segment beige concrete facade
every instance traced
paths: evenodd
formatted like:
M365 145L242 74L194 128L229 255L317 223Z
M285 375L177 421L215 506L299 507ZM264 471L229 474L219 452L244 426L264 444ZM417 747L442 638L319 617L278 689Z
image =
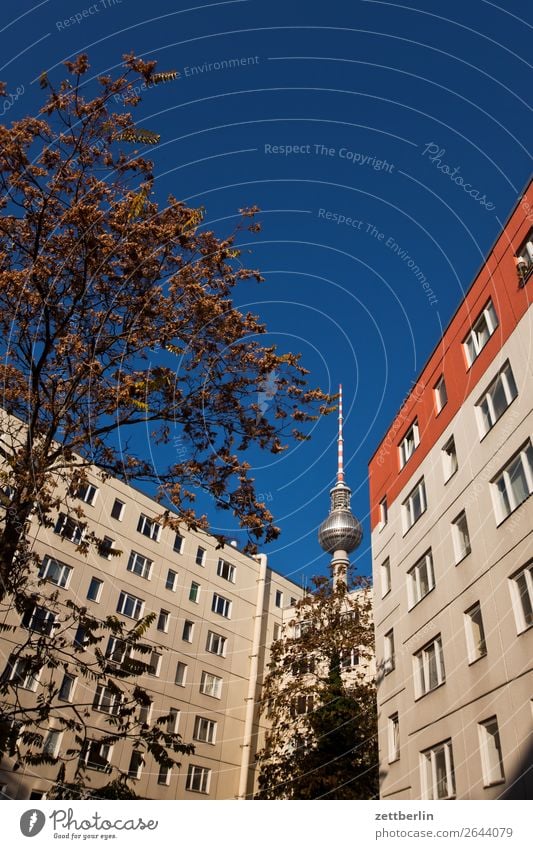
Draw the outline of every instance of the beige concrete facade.
M34 548L41 559L47 555L71 567L67 586L58 590L61 595L89 608L100 619L112 614L128 621L118 602L122 592L142 601L141 616L153 611L157 616L142 641L165 646L156 675L141 675L139 683L153 699L150 721L174 709L179 712L177 729L185 742L195 743L195 755L181 756L182 766L163 778L156 763L146 763L135 783L138 796L155 799L241 799L253 792L255 780L255 754L263 741L256 703L268 658L268 648L282 624L283 608L301 597L302 589L267 566L265 556L250 557L229 546L216 550L217 540L205 534L183 530L182 550L174 550L176 533L163 526L156 540L137 530L141 515L155 519L162 509L146 495L112 478L103 483L92 475L97 492L93 505L83 504L88 526L100 536L108 536L121 555L107 559L93 551L86 557L76 552L76 545L50 529L35 527ZM6 763L0 774L0 786L7 798L28 798L47 793L57 773L58 766L27 767L13 774ZM5 670L12 649L28 634L22 627L14 633L1 636L2 666ZM125 743L113 747L109 761L127 771L131 756L131 744ZM93 704L95 686L77 677L73 700ZM151 561L146 578L127 569L132 550ZM92 709L90 719L95 738L106 726L104 713ZM194 737L199 717L208 721L211 743ZM226 640L221 655L215 653L210 633ZM96 600L87 600L92 578L101 581ZM43 599L58 588L49 582L37 589ZM103 781L98 770L87 771L95 788ZM178 662L186 666L181 686L176 681ZM111 515L117 498L124 506L116 519ZM194 782L189 776L190 764L208 772L198 772ZM224 575L218 575L220 558L230 564ZM213 612L213 595L221 597L220 612ZM158 629L159 615L168 616L165 630ZM11 612L7 622L18 625L21 618ZM62 750L69 745L64 733L60 743ZM25 693L28 699L37 697L41 681L35 693ZM206 681L206 673L215 677ZM205 551L200 559L198 549Z

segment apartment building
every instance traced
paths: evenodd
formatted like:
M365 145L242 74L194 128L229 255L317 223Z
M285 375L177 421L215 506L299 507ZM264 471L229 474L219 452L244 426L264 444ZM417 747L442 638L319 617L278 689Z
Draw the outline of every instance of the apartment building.
M295 604L302 594L302 589L267 566L266 556L249 557L230 545L220 549L214 537L184 529L180 534L156 522L162 508L141 492L115 479L102 480L92 474L89 482L65 510L59 510L54 528L32 527L33 546L40 559L38 592L40 597L33 611L22 618L12 610L5 621L18 629L1 635L1 669L5 679L17 677L20 696L35 700L51 675L56 675L60 701L89 704L92 741L84 753L91 789L109 781L109 765L117 765L131 775L138 797L154 799L232 799L249 797L255 789L255 754L262 744L264 729L256 706L268 657L268 647L280 634L284 608ZM149 724L159 716L171 714L171 730L180 732L184 742L195 744L195 754L181 757L181 769L162 769L153 761L142 764L127 741L110 748L97 741L109 727L105 721L113 710L113 694L77 674L76 667L24 678L10 660L17 645L24 641L30 630L50 626L45 597L56 590L63 600L72 599L100 619L112 614L131 624L151 611L157 615L142 641L153 645L149 672L138 679L152 700L144 720ZM22 768L13 773L8 759L0 766L0 790L5 798L44 798L57 778L58 764ZM93 548L87 557L76 550L82 532L73 514L76 499L84 508L87 526L107 541L100 555ZM51 756L68 748L68 736L51 722L44 743ZM101 646L111 662L122 663L125 646L112 638ZM74 765L67 768L66 780L70 780ZM120 550L120 556L110 556L109 550ZM81 639L80 634L71 634L74 641Z
M369 464L378 696L381 793L383 799L471 799L530 798L533 757L533 502L533 406L532 323L533 277L533 190L531 182L509 219Z

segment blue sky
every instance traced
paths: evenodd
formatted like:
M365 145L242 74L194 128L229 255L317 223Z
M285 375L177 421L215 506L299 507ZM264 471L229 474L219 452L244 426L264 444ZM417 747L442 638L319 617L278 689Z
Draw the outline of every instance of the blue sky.
M532 169L527 145L531 137L531 18L527 1L512 0L501 5L483 0L412 0L412 5L366 0L320 2L240 0L217 3L124 0L9 2L3 4L3 60L0 76L17 96L4 114L4 122L37 110L41 95L35 80L44 68L57 80L61 62L81 51L88 52L94 74L114 67L127 50L159 60L159 68L180 70L178 82L152 90L141 106L142 125L161 133L163 143L149 153L155 162L160 201L169 193L207 208L206 225L223 234L231 230L238 208L258 204L263 230L246 244L245 262L262 270L267 283L247 286L238 293L239 304L258 313L270 329L267 339L284 350L299 350L315 384L333 392L342 381L345 395L345 456L354 509L366 531L356 559L362 573L370 572L367 462L498 233ZM311 440L281 455L260 457L254 470L257 485L282 528L282 537L267 549L272 566L297 580L327 570L328 558L318 547L315 530L327 513L336 460L334 417L328 417L314 426ZM232 532L228 516L205 503L214 528ZM471 195L441 167L446 165L468 185ZM427 278L432 295L424 288L414 266ZM140 434L139 450L150 450Z

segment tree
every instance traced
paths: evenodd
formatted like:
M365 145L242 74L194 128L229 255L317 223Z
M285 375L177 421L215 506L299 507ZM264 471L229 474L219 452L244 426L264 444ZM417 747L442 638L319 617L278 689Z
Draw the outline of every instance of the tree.
M16 611L31 627L1 681L0 752L9 752L18 763L39 763L48 758L43 731L52 716L65 724L75 739L70 750L58 759L73 759L85 752L87 706L58 711L56 671L74 662L84 674L117 692L116 712L109 719L109 738L132 736L165 763L170 751L189 752L177 735L147 734L139 718L145 694L131 681L139 667L122 663L120 673L104 654L102 639L110 635L140 656L148 650L141 640L149 621L143 620L131 630L114 616L101 623L82 608L45 593L27 536L32 523L50 528L60 506L67 521L85 529L77 551L101 550L105 543L91 528L78 494L87 485L89 471L151 486L161 506L161 523L208 530L207 517L194 514L195 491L204 490L220 508L232 511L248 534L247 550L278 535L271 513L257 500L247 452L256 447L275 453L284 450L286 439L306 439L300 428L330 401L319 389L308 389L299 356L259 343L266 330L255 315L238 310L231 297L236 286L262 280L258 271L243 267L236 241L241 229L258 230L254 208L244 210L235 231L221 238L205 226L204 210L190 208L170 193L165 206L156 202L154 165L140 153L139 146L158 142L158 134L137 127L130 111L140 103L139 91L173 80L175 72L157 73L154 63L125 55L123 73L87 80L88 58L84 54L66 65L69 76L55 87L44 73L40 81L46 99L38 117L28 117L0 129L0 295L2 422L0 485L3 505L0 527L0 601L4 613ZM155 455L179 442L184 450L160 466L140 453L132 438L139 426L148 429ZM49 679L32 703L18 698L19 677L44 669ZM267 407L257 403L260 390L276 376ZM72 646L71 636L81 630L84 644ZM124 143L138 145L129 156L123 149Z
M378 765L375 685L372 674L373 650L373 631L370 591L363 579L348 578L337 581L334 588L326 578L314 578L314 591L306 595L296 606L295 614L282 638L273 644L269 672L264 683L263 708L269 723L265 746L260 754L259 799L370 799L378 795Z

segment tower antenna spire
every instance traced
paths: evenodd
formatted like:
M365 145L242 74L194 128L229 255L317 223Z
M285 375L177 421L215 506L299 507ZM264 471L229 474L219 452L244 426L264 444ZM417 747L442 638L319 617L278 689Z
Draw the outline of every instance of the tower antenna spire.
M339 384L339 395L338 418L338 461L337 482L344 482L343 451L343 418L342 395L342 384Z

